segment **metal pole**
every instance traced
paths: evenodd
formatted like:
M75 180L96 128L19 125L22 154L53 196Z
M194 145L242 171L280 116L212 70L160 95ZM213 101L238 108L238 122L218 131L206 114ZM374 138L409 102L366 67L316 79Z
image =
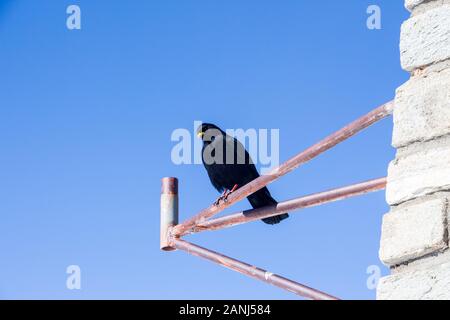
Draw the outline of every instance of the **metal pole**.
M386 178L380 178L340 188L313 194L282 202L275 206L270 206L236 213L203 222L188 230L196 233L204 231L209 231L222 229L278 215L287 212L291 212L295 210L311 207L331 202L345 199L385 189L386 185ZM176 233L174 229L174 236L180 237L189 234L187 232L180 234Z
M177 178L163 178L162 181L161 195L160 206L160 246L161 250L167 251L171 251L175 250L173 243L171 234L171 230L174 226L178 224L178 182Z
M213 205L203 210L194 216L174 228L174 232L177 234L191 233L195 225L205 222L206 220L230 206L262 188L282 176L295 169L299 166L307 162L352 136L389 115L393 112L394 102L390 101L339 130L290 159L273 170L269 174L261 176L246 185L241 187L230 195L227 202L222 202L217 206Z
M289 291L306 298L316 300L338 300L337 298L317 290L288 279L251 265L204 248L180 239L175 238L173 241L175 248L185 251L190 254L204 258L218 264L235 271L281 288Z

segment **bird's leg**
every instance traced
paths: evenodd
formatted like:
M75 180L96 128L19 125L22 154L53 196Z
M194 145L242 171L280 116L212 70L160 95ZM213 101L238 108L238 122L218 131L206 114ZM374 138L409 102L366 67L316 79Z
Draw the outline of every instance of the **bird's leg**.
M237 188L238 190L238 186L236 183L231 190L225 189L224 190L221 196L217 198L215 202L213 204L216 206L218 206L222 200L225 202L227 202L227 200L230 194L234 192Z
M236 184L235 184L232 189L226 192L223 199L225 203L226 202L227 202L229 195L231 194L238 189L238 185Z
M224 190L220 197L217 198L213 204L216 206L218 206L219 205L221 200L224 200L228 192L229 192L228 189L224 189Z

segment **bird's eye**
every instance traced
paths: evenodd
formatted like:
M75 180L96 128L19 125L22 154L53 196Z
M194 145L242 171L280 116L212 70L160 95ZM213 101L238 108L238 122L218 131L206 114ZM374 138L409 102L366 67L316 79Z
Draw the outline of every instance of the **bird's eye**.
M211 142L215 140L215 136L212 136L211 138Z

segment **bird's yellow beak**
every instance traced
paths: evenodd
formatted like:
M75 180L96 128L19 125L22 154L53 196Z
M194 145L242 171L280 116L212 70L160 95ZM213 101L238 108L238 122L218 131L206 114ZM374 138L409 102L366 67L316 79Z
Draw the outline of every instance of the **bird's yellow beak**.
M198 132L197 135L197 137L201 139L204 135L204 132Z

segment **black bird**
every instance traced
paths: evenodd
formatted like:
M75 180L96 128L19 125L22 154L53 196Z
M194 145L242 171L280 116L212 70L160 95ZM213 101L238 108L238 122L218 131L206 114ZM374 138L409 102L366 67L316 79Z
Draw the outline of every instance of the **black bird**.
M236 139L226 134L223 130L212 124L204 123L197 128L197 136L202 139L203 143L202 154L202 160L212 184L222 195L216 202L217 205L221 200L225 200L230 193L259 177L259 174L250 156L241 143ZM271 205L276 205L277 201L273 199L268 189L265 187L247 197L253 208L259 208ZM263 219L262 221L268 224L277 224L290 216L286 213L280 215Z

